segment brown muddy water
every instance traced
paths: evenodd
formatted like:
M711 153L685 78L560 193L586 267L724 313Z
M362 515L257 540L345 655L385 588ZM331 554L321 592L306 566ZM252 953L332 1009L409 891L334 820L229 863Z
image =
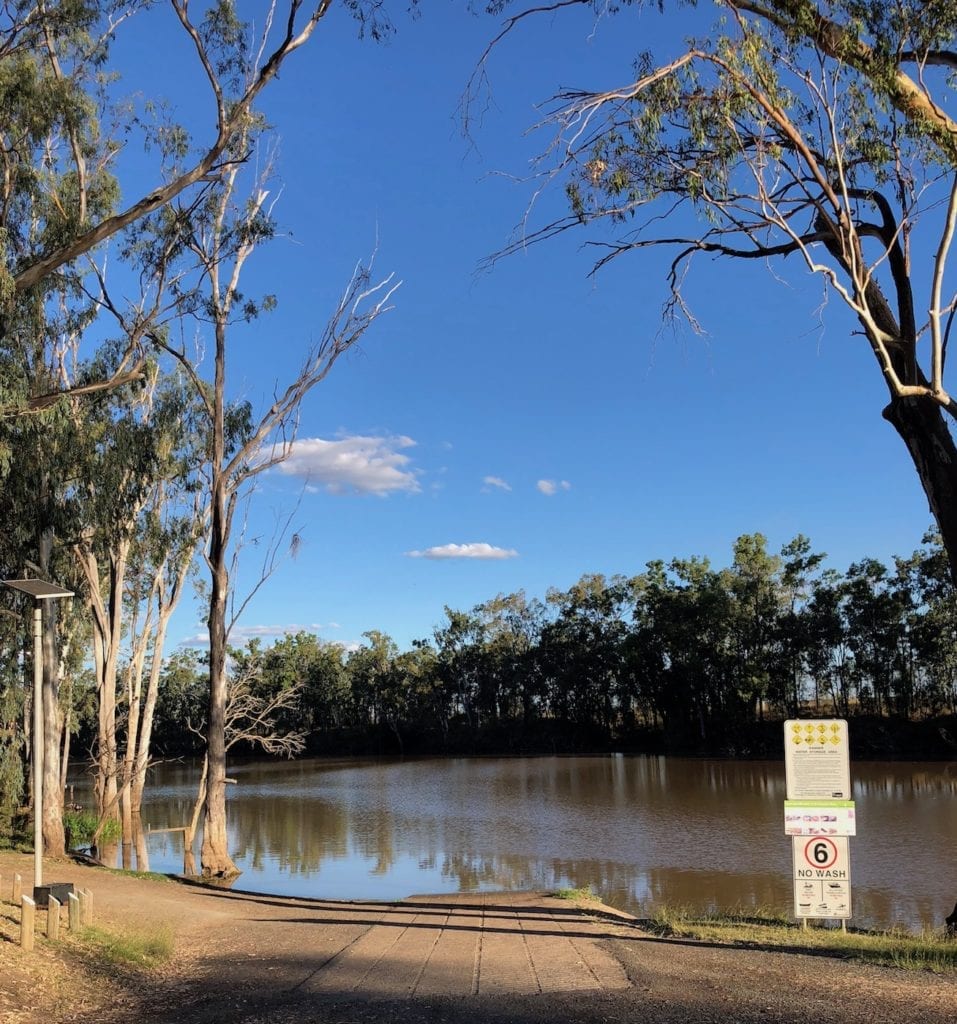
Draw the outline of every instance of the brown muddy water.
M230 767L229 826L233 856L243 872L235 888L302 897L396 899L419 893L589 886L609 903L643 917L661 903L699 909L761 906L790 912L792 901L791 841L784 835L783 808L785 789L783 763L616 756L599 757L473 758L410 760L312 760L245 764ZM957 763L852 763L859 834L850 840L854 926L939 928L957 899ZM162 765L153 770L143 813L144 824L158 830L186 823L198 775L196 766ZM151 870L182 871L182 834L153 833L149 841Z

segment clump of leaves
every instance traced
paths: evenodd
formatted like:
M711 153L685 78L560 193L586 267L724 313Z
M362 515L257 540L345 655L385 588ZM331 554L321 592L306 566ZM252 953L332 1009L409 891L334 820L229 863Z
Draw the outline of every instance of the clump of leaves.
M595 902L602 902L601 897L593 891L589 884L583 887L575 888L570 887L558 889L553 895L557 898L572 901L587 900Z
M69 845L73 848L91 844L96 833L97 827L100 823L97 815L89 811L71 811L64 814L64 827L69 837ZM99 836L99 841L107 843L119 840L121 833L121 824L113 818L105 822Z

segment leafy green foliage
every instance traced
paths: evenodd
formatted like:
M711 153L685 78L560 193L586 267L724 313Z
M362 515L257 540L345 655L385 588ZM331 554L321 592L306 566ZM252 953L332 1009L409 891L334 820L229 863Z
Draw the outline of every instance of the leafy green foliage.
M88 811L69 811L64 814L64 826L68 834L71 848L77 848L89 845L94 842L100 821L96 814ZM105 822L100 830L99 839L102 843L116 842L120 837L120 823L112 818Z
M265 701L295 688L295 700L279 708L269 725L277 733L302 732L311 751L386 750L666 749L743 755L770 753L781 734L761 724L808 714L894 719L896 735L907 736L906 722L957 714L957 602L938 540L930 534L923 548L889 568L867 559L839 574L799 535L773 555L760 533L736 540L729 565L720 569L700 557L651 562L637 577L586 575L566 590L552 589L544 604L518 594L498 595L466 612L450 609L430 640L418 640L403 652L387 634L371 630L353 652L301 631L266 646L255 640L230 654L231 675L247 680L253 697ZM167 753L188 751L196 740L183 723L201 724L205 715L205 664L195 651L182 650L167 661L156 726L158 745ZM922 734L939 757L953 749L952 725L943 719ZM915 753L915 741L907 739L898 753ZM872 755L893 753L875 745Z

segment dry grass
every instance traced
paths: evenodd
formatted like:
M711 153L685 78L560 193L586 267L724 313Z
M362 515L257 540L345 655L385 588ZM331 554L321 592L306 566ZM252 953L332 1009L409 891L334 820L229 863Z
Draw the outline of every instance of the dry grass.
M647 923L658 933L765 949L785 948L806 950L867 963L943 973L957 973L957 941L941 933L914 934L900 929L879 932L849 929L846 933L833 928L821 927L803 928L781 913L765 908L751 908L702 914L683 908L661 907Z

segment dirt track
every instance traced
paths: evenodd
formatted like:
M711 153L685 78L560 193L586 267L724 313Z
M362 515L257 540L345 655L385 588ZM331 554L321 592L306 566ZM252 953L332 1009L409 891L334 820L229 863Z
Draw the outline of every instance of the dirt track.
M136 1020L168 1024L266 1024L362 1024L374 1021L419 1022L575 1022L662 1022L794 1024L952 1024L957 1017L957 979L856 965L802 953L754 951L657 938L643 931L630 919L602 916L542 894L482 894L414 898L398 904L342 903L249 895L133 878L66 863L47 867L46 880L68 879L93 891L97 923L120 929L170 928L176 939L172 962L146 979L134 972L97 977L75 962L66 945L54 948L41 941L30 959L9 941L0 945L0 1019L6 1024L126 1024ZM3 898L14 868L30 877L30 859L0 855ZM13 907L0 904L8 926Z

